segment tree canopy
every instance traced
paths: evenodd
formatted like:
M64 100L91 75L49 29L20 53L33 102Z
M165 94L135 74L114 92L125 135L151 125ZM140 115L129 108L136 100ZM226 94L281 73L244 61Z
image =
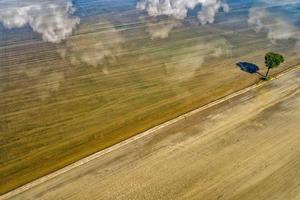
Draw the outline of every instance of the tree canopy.
M280 64L284 62L284 57L282 55L272 52L270 52L265 55L265 64L268 69L269 67L269 69L278 67Z

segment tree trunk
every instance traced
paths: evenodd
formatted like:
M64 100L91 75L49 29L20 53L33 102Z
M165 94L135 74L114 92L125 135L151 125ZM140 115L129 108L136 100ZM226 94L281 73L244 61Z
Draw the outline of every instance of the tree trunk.
M268 78L268 73L269 75L270 68L268 68L267 73L266 72L265 78Z
M265 75L261 74L260 72L256 72L257 74L264 78L265 78Z

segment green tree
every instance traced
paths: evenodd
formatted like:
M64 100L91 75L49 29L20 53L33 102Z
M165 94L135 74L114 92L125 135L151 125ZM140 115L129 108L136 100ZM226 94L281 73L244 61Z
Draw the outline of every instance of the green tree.
M265 64L268 69L266 75L265 74L265 79L268 79L268 75L271 68L272 69L278 67L280 64L284 62L284 57L282 55L272 52L270 52L265 55Z

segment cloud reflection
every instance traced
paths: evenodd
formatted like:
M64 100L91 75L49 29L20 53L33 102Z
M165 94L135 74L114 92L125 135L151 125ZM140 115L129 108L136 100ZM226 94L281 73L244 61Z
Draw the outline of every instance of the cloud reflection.
M176 56L171 57L169 62L165 63L167 75L167 80L169 81L182 82L188 80L193 77L197 70L198 70L202 67L204 63L210 59L228 55L231 53L231 48L229 43L225 39L217 38L214 39L202 40L191 46L180 49L180 53Z
M276 15L270 12L265 8L258 7L254 7L249 10L249 15L248 22L249 26L253 28L256 32L264 32L266 33L269 40L274 44L279 41L284 40L293 39L298 41L299 43L300 37L299 32L299 28L298 28L292 24Z
M96 24L101 24L102 30L88 34L81 34L72 37L67 40L64 45L59 51L62 58L69 60L71 64L75 65L86 64L86 65L96 67L104 63L103 72L108 73L107 66L116 62L123 50L123 44L125 40L121 35L119 31L107 20L101 19L102 20L97 20ZM90 25L82 25L78 31L79 32L84 32L86 28L88 30Z
M54 93L59 91L61 85L65 80L65 73L61 71L57 70L53 70L53 66L42 66L44 65L35 66L37 65L31 66L27 64L22 65L24 66L21 65L19 69L18 68L16 72L19 76L23 77L19 79L22 80L26 79L30 84L30 87L27 89L29 90L33 93L34 93L37 98L44 101L51 97ZM15 82L10 82L13 84L18 84L18 82L14 83Z
M164 39L168 37L170 32L175 28L181 26L182 24L179 20L173 19L167 19L165 20L152 20L148 22L147 23L147 27L146 31L150 34L152 40L153 39Z

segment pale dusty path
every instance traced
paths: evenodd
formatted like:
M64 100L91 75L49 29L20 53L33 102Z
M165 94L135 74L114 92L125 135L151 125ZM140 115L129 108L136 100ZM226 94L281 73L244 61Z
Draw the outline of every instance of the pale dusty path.
M159 130L154 133L122 147L29 190L13 198L22 200L31 199L73 199L110 199L115 200L122 199L126 200L137 199L175 199L220 200L224 199L275 200L300 200L300 95L299 91L300 79L300 70L288 74L263 86L227 101Z

